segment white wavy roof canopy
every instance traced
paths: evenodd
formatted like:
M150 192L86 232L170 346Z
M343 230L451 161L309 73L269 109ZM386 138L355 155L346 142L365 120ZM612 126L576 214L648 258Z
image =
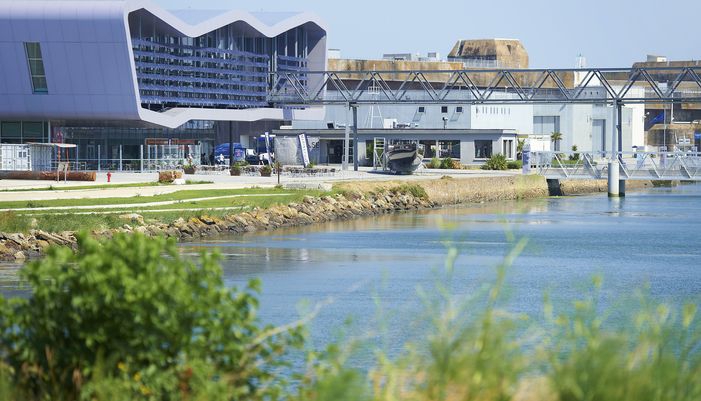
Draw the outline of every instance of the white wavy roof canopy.
M184 36L193 37L201 36L236 22L243 22L266 37L272 38L308 23L314 24L325 33L327 31L326 24L315 14L307 12L299 13L252 13L236 10L222 12L217 10L188 10L168 11L146 0L126 0L125 20L131 12L143 10L151 14ZM137 112L142 120L158 125L175 128L191 120L199 120L244 121L296 119L315 120L323 119L324 107L313 107L302 110L296 110L272 108L240 109L218 109L174 108L164 112L156 112L139 107ZM138 87L134 81L136 93L138 97Z
M213 10L178 10L173 12L166 10L151 2L143 0L127 0L126 5L126 12L129 13L143 9L152 14L185 36L192 37L198 37L236 22L244 22L264 36L272 38L304 24L309 23L315 24L323 31L327 31L326 25L316 14L308 12L296 13L254 13L238 10L225 11Z

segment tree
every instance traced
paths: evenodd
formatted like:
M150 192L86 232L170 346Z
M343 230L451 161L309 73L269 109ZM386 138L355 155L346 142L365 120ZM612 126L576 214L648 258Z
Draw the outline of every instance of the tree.
M19 394L16 399L76 400L80 398L116 399L108 395L96 396L99 379L109 380L108 391L125 390L119 399L137 399L149 393L155 399L167 399L167 394L184 394L216 386L232 399L275 399L283 384L273 372L282 365L281 357L292 346L301 346L303 342L302 328L294 324L286 328L261 327L257 319L259 282L254 280L244 289L228 288L224 283L218 255L202 254L198 265L181 256L173 240L118 233L112 240L101 242L80 234L76 253L67 248L52 248L44 259L31 263L20 271L21 278L31 288L30 297L7 300L0 297L0 377L4 366Z
M581 154L577 153L578 149L577 145L573 145L571 148L572 152L575 152L568 158L573 161L577 161L580 159L580 155Z
M562 133L558 132L553 132L551 135L551 140L554 145L554 151L560 151L560 143L563 138L563 137Z
M517 160L521 160L522 159L523 151L526 141L525 139L517 139Z

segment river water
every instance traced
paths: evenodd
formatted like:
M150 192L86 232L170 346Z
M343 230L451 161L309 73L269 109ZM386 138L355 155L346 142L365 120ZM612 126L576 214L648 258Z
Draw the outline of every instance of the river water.
M701 184L628 193L626 199L610 200L604 195L501 202L390 215L247 235L225 236L200 242L182 244L183 253L195 255L202 250L218 249L222 253L226 283L242 287L250 278L260 278L263 284L260 317L266 323L279 325L293 321L317 304L324 304L310 328L313 343L322 344L335 339L341 329L354 334L376 331L382 321L395 346L411 338L424 311L416 290L421 289L434 295L436 282L446 283L441 279L448 247L460 248L449 290L462 297L477 293L495 278L495 268L509 251L512 237L528 239L527 247L509 268L507 278L508 296L504 305L509 311L525 313L537 321L541 315L544 294L549 293L555 306L565 306L586 294L593 275L603 276L602 302L612 304L631 296L635 290L648 286L653 300L675 304L698 300L701 293L701 250L699 239L701 231ZM7 294L23 295L16 287L15 268L0 269L1 291ZM344 325L350 318L354 322L349 326ZM376 319L380 310L383 318Z
M226 282L240 287L250 278L261 278L263 285L260 316L266 323L283 324L296 319L300 313L319 303L324 305L311 327L313 341L323 343L334 338L350 317L354 323L349 331L368 331L378 328L375 318L381 310L391 335L404 339L411 338L412 325L423 311L417 292L418 287L432 294L446 258L448 243L460 249L449 289L459 295L476 294L495 277L495 268L511 248L512 238L526 238L529 244L509 269L507 277L508 295L504 305L511 311L525 313L537 320L542 310L544 293L548 293L557 308L583 296L595 275L603 277L602 301L611 305L632 295L635 290L647 287L653 300L675 304L698 300L701 293L701 250L698 237L701 231L701 185L685 186L629 193L625 199L611 200L603 195L502 202L392 215L240 236L228 236L202 242L182 244L186 254L217 248L223 253Z

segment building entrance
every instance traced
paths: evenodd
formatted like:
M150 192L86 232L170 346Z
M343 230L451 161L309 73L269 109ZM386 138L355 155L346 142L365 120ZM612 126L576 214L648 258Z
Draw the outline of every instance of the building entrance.
M342 164L343 160L344 147L343 146L344 140L332 140L328 142L327 150L327 154L328 158L327 159L329 164Z

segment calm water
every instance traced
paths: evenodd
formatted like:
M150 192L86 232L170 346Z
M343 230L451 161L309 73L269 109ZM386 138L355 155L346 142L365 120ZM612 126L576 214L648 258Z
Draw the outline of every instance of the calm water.
M322 342L332 339L350 316L354 321L353 329L370 330L378 327L374 321L379 305L389 319L389 333L403 339L411 337L411 327L422 310L416 294L419 287L431 292L446 255L446 240L462 249L451 288L457 294L475 293L494 277L494 269L509 249L509 235L528 238L528 246L512 267L508 276L509 296L506 304L510 310L527 313L536 319L542 309L543 293L548 292L557 305L564 305L582 295L594 275L600 274L604 279L603 300L610 303L631 295L635 289L649 285L651 294L655 299L677 304L689 300L698 300L701 289L701 250L698 237L701 232L701 186L695 185L633 193L623 200L610 200L604 195L498 203L394 215L244 236L225 237L200 243L183 244L184 250L189 253L216 247L224 254L226 281L232 285L243 285L249 278L260 277L263 283L261 318L274 325L289 322L299 316L300 303L312 305L334 297L312 324L313 339Z
M417 288L422 287L431 293L446 255L446 240L462 249L450 290L457 294L474 294L494 277L494 268L509 249L509 235L528 238L528 246L512 267L508 275L509 296L505 304L510 310L529 314L537 320L542 308L543 293L549 292L556 305L562 306L582 296L592 276L599 274L604 277L603 301L610 303L631 295L635 289L648 285L654 299L677 304L689 300L698 301L701 290L701 251L699 237L701 230L701 185L632 193L623 200L609 200L605 195L498 203L393 215L243 236L224 237L204 242L183 244L183 252L193 255L203 249L219 248L223 255L226 280L231 285L242 285L255 276L262 279L261 317L266 323L281 324L297 319L304 306L329 301L311 326L313 342L322 343L335 339L348 317L353 319L352 331L362 332L378 328L375 318L379 309L384 312L389 337L396 339L393 348L416 333L416 323L423 310L417 296ZM14 269L0 268L1 292L22 294L15 289Z

